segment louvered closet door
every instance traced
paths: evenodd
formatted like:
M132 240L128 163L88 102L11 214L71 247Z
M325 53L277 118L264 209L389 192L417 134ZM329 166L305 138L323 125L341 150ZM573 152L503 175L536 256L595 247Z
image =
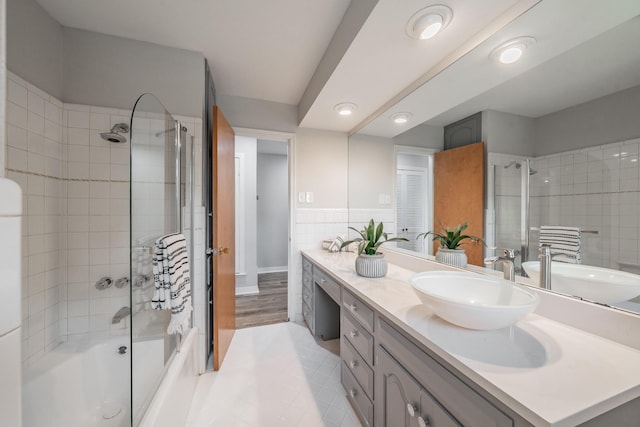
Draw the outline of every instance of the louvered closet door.
M398 236L408 238L409 242L399 242L397 247L420 252L424 252L425 245L423 239L416 240L416 236L420 233L427 231L426 222L427 209L426 204L427 197L426 171L422 170L415 170L399 169L397 172L397 212Z

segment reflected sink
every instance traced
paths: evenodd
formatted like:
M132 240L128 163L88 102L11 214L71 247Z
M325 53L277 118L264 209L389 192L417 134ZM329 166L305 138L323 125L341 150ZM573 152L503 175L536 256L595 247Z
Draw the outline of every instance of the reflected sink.
M536 292L525 287L497 277L487 276L466 272L448 271L431 271L414 274L409 280L414 291L423 303L430 308L440 317L449 322L469 329L484 330L499 329L513 324L534 310L537 305L539 298Z
M610 269L579 264L574 264L552 261L551 268L551 290L605 304L612 304L626 301L640 295L640 275ZM523 262L522 266L529 277L539 284L539 275L540 265L539 261Z

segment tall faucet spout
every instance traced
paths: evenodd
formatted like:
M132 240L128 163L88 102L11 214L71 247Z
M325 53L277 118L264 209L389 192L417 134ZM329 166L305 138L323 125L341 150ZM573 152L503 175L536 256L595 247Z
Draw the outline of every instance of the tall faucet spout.
M544 289L551 289L551 263L552 261L551 246L547 244L542 244L539 249L540 269L540 287Z

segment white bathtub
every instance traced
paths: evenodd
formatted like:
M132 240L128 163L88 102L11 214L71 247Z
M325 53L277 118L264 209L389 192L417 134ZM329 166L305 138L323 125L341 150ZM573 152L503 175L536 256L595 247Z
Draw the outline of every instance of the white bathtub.
M196 353L197 329L193 328L184 339L180 352L173 356L168 367L164 367L165 345L162 339L135 342L133 368L135 374L133 392L131 397L130 369L131 362L128 336L112 338L105 342L83 343L66 343L46 354L34 365L26 369L23 376L22 400L23 404L23 427L127 427L131 425L131 403L137 408L134 412L135 422L142 426L180 426L186 417L197 380L197 357ZM119 354L120 347L126 347L126 354Z
M124 427L130 425L130 353L128 337L124 336L99 343L66 343L47 353L34 365L25 369L23 376L22 398L23 406L23 427L30 427ZM119 354L119 347L124 347L127 353Z

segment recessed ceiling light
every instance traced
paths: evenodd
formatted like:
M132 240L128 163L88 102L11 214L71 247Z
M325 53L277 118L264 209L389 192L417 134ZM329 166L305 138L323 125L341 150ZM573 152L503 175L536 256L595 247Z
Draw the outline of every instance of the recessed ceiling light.
M420 10L413 15L408 22L406 28L406 32L410 37L423 40L432 38L446 27L451 21L453 14L452 10L448 7L444 5L432 5Z
M403 124L407 123L412 116L412 114L407 112L399 112L394 114L390 117L392 121L396 124Z
M532 37L525 36L527 37L521 37L510 40L502 44L493 50L490 55L491 59L498 61L504 64L510 64L519 60L527 47L535 44L536 40Z
M336 105L335 105L334 109L338 112L339 115L344 116L348 116L352 114L355 110L357 108L356 104L348 102L344 102L346 103L340 103Z

